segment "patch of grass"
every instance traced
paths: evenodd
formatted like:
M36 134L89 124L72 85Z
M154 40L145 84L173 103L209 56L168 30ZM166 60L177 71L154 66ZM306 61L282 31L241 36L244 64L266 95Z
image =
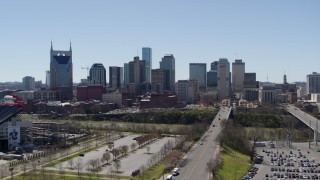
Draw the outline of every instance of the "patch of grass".
M21 118L24 119L32 119L32 117L33 119L32 114L21 114Z
M218 179L235 179L235 176L239 179L245 175L246 175L251 165L249 164L250 158L249 156L242 154L230 148L226 147L224 147L224 149L222 152L222 157L221 155L222 161L220 167L218 171Z
M142 179L143 176L143 179L154 180L158 179L163 173L166 167L165 159L161 161L156 165L148 169L142 174L142 173L138 176L134 178L134 180L138 180Z
M287 130L283 128L267 128L259 127L258 129L259 133L261 136L261 141L274 141L276 138L277 131L281 131L282 133L282 138L285 138L284 132ZM309 136L308 135L304 129L297 130L295 129L293 130L292 131L292 140L296 142L303 142L308 141ZM256 132L256 128L252 127L246 127L245 129L250 139L250 134L254 133L255 130Z

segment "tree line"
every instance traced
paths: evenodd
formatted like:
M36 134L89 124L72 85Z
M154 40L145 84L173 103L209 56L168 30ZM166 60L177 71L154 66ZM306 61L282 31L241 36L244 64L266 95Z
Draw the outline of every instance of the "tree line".
M78 120L85 120L106 121L118 121L127 122L144 123L167 124L185 124L187 125L197 123L205 123L209 124L214 118L218 111L204 108L202 109L168 109L152 110L144 112L136 113L132 113L110 114L99 114L83 116L80 117L76 116L72 116L73 119Z

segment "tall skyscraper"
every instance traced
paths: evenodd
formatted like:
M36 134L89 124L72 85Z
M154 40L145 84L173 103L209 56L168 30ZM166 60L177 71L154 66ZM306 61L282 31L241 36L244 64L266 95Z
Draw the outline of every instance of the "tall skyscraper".
M244 88L257 88L260 86L257 86L256 75L256 73L245 73L244 76L244 81L243 85L244 83Z
M175 84L175 59L173 55L174 54L168 54L163 57L161 62L160 63L160 69L164 69L168 70L169 74L169 85L170 83L169 90L173 92L174 92Z
M52 42L51 41L50 58L50 88L53 90L60 90L61 92L61 96L62 96L61 100L72 100L73 98L73 70L72 57L72 53L71 42L69 51L55 50L53 50Z
M129 83L129 63L124 63L124 86L126 87Z
M233 91L237 96L237 94L241 94L243 91L244 78L245 70L245 63L240 59L236 59L235 62L232 63L232 83Z
M134 60L129 62L129 83L134 83L138 85L139 84L145 82L145 60L141 60L140 61L139 56L135 56L137 57L134 57Z
M99 63L96 63L92 65L90 69L89 74L88 80L91 85L97 85L106 86L106 70L103 64Z
M245 73L244 76L244 81L243 85L244 89L243 92L243 96L242 98L248 101L258 101L259 99L259 82L256 81L256 73Z
M230 68L230 64L227 58L220 58L218 64L218 68L217 72L218 76L218 96L220 100L230 98L231 88L231 77Z
M217 72L218 74L217 70L218 72L218 61L215 61L211 63L211 70L207 72L207 87L211 89L215 87L217 87L218 77Z
M122 87L123 87L123 69L122 67L110 66L109 69L109 84L110 88L114 89L118 89Z
M145 82L145 60L141 60L140 61L139 56L135 56L137 57L134 57L134 60L129 62L129 83L133 83L135 87L135 92L136 94L140 94L140 85Z
M213 70L217 71L218 69L218 61L215 61L211 63L211 70Z
M49 87L50 87L50 71L46 71L46 86Z
M26 76L22 79L23 83L23 90L30 91L34 91L35 89L35 78L30 76Z
M169 90L170 85L169 82L169 74L168 70L162 69L153 69L152 72L152 88L154 92L161 93L164 91L162 90Z
M199 89L201 92L205 92L206 91L207 77L207 64L205 63L190 63L189 66L189 80L196 80L198 83Z
M142 60L145 60L145 72L146 78L145 76L145 81L150 83L151 81L151 77L152 61L152 49L148 47L143 47L142 50Z
M316 72L312 72L314 73L307 75L307 84L306 88L307 94L316 93L320 93L320 74Z
M217 70L211 70L207 72L207 85L208 89L210 87L217 87Z

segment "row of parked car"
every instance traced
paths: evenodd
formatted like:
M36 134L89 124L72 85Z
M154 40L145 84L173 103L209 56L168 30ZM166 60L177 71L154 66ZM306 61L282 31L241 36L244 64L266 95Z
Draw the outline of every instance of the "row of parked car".
M309 151L304 152L299 149L295 150L292 150L284 152L268 150L261 150L264 152L270 157L270 173L266 173L265 176L265 180L276 179L320 179L320 168L320 163L316 163L316 161L312 158L308 158Z
M242 180L247 180L251 179L257 174L258 168L257 167L254 167L250 168L251 169L247 172L249 173L240 179Z

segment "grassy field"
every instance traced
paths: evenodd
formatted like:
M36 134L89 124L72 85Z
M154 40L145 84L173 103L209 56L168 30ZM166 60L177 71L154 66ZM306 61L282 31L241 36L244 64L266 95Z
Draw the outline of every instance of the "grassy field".
M281 132L280 135L279 139L285 140L286 136L285 131L287 130L283 128L260 128L246 127L245 129L250 139L251 134L253 134L258 130L261 137L260 140L263 141L271 141L269 140L275 141L277 133L277 132ZM293 130L292 133L292 140L297 142L301 142L308 141L309 136L305 132L305 130Z
M141 175L134 178L136 180L148 179L146 180L155 180L157 179L161 176L164 171L166 166L165 164L165 160L162 160L160 163L155 166L152 167L147 170L142 174L139 174Z
M218 177L217 179L225 180L236 179L242 179L240 178L247 174L247 172L250 167L249 160L250 162L250 157L248 156L235 151L234 150L224 146L224 150L222 152L222 157L221 155L222 160L221 165L218 171Z

